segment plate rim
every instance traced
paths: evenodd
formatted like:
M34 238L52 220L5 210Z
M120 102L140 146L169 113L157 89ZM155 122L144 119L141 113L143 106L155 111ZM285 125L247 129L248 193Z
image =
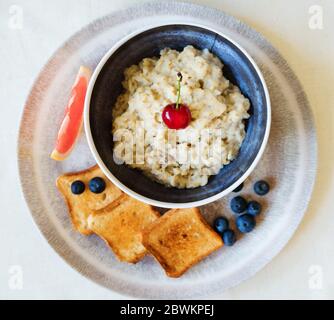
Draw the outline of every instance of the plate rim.
M25 124L29 118L29 114L33 112L35 93L44 83L48 73L52 71L54 62L65 52L67 47L80 38L82 33L96 27L105 20L111 19L118 21L117 15L123 13L132 12L146 6L157 9L161 6L170 8L170 6L188 6L193 9L204 10L227 17L243 27L246 33L256 34L258 38L266 43L266 52L271 58L275 58L275 63L280 66L283 75L288 76L294 91L296 91L296 98L303 109L302 115L306 129L310 130L310 134L313 138L309 146L313 153L312 164L308 171L308 179L310 183L308 188L305 202L300 206L299 211L293 222L293 227L284 236L271 252L264 252L262 258L257 261L254 268L250 268L241 276L236 279L232 279L224 289L216 288L210 291L210 294L214 294L221 293L227 289L236 285L251 277L260 270L281 251L291 238L302 220L312 195L317 169L317 140L316 131L313 113L305 93L298 78L280 53L258 32L235 17L212 7L184 2L174 1L163 3L159 1L136 5L125 9L119 10L105 16L99 18L84 26L61 45L48 60L39 73L32 86L21 115L21 119L17 143L17 162L21 187L32 218L39 231L58 255L75 270L77 271L87 279L113 291L128 296L140 298L158 298L143 290L134 292L133 289L124 288L121 283L110 283L104 274L100 270L89 263L75 251L71 249L70 245L61 237L58 231L50 224L40 221L36 212L41 209L34 202L36 196L29 189L31 186L31 180L29 183L25 181L24 174L30 173L24 168L23 161L27 155L27 152L23 142L26 136L32 136L32 132L26 129ZM191 294L180 296L174 295L174 298L180 298L184 297L193 298L202 296L201 292L198 291ZM171 298L170 296L160 292L159 298ZM93 267L93 271L88 270Z

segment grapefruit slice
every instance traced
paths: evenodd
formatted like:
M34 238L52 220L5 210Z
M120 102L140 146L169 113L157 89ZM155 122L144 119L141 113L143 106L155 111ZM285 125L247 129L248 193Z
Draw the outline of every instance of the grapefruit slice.
M86 92L91 75L91 71L88 67L81 66L78 73L74 84L71 91L71 95L67 106L65 110L65 115L59 130L58 134L55 148L51 154L51 159L58 161L65 160L69 155L73 149L80 135L81 130L83 121L83 112Z

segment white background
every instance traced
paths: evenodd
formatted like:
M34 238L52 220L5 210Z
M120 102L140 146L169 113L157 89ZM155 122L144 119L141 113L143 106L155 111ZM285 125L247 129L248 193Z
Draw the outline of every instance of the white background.
M111 12L144 1L134 0L38 0L22 1L0 0L0 151L0 209L0 298L5 299L53 299L118 299L123 297L91 282L70 268L49 246L33 223L22 195L17 174L16 153L17 133L25 99L39 71L50 56L69 36L94 19ZM207 298L248 299L269 299L334 298L334 183L334 40L334 0L200 0L192 2L209 5L223 10L239 18L263 34L285 57L300 79L312 106L318 131L319 159L318 176L310 205L303 221L297 232L281 253L254 277L221 295ZM313 5L320 5L323 10L323 30L312 30L309 26L309 8ZM14 291L9 284L11 266L19 265L23 272L23 289ZM18 30L10 28L11 5L19 5L23 10L23 28Z

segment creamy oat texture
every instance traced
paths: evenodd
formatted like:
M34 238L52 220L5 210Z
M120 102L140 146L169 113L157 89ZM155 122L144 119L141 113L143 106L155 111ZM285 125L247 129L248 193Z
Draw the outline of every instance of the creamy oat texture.
M187 46L180 52L166 48L162 50L160 58L145 58L138 65L134 65L125 70L124 93L119 96L113 111L114 157L130 166L141 170L150 177L163 184L179 188L193 188L207 184L209 177L218 173L222 167L236 158L245 135L244 119L249 118L248 110L250 105L249 100L242 95L239 89L228 81L223 75L223 63L206 49L200 51L191 46ZM181 102L189 106L192 116L192 121L186 129L180 130L169 130L162 120L162 110L168 104L176 102L177 90L177 72L181 72L183 76L181 95Z

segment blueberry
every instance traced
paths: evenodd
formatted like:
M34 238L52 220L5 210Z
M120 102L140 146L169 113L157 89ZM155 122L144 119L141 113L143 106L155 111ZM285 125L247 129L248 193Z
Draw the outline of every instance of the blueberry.
M214 224L214 229L215 229L217 233L222 234L227 228L228 230L229 222L226 218L222 217L219 217L215 219Z
M262 209L262 207L260 203L256 201L250 201L248 204L247 209L247 213L253 216L256 216L260 214Z
M238 228L240 232L245 233L251 232L254 228L256 224L255 218L252 215L248 214L244 214L240 216L239 216L236 221L237 228Z
M264 180L260 180L254 184L254 189L255 193L261 196L262 196L268 193L270 189L270 188L269 184L265 181Z
M89 181L89 187L90 191L97 194L101 193L105 190L106 184L104 180L100 177L95 177Z
M233 190L233 192L239 192L243 189L244 183L241 183L240 185Z
M231 246L236 242L236 238L235 234L233 230L228 229L223 232L222 237L225 246Z
M71 185L71 192L76 195L82 194L83 193L85 189L85 185L82 181L78 180L76 181L74 181Z
M237 213L241 213L245 211L247 207L247 202L243 197L239 196L232 198L230 205L233 212Z

